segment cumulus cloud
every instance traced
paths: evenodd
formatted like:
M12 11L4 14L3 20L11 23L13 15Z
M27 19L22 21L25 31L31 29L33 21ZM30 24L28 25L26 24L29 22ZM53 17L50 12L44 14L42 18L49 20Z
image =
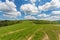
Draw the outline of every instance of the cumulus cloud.
M37 0L30 0L31 3L35 3Z
M41 6L38 6L38 10L41 11L43 10L44 11L52 10L58 8L60 8L60 1L58 0L53 0L50 2L48 2ZM46 20L60 20L60 11L52 11L51 15L49 16L45 14L40 15L42 14L38 15L40 17L43 17L39 19ZM44 19L44 17L45 17L45 18Z
M8 17L12 18L16 18L17 16L21 16L21 13L19 12L8 12L2 15Z
M12 17L16 18L16 17L21 15L21 13L17 11L16 6L14 3L14 2L7 0L5 1L7 2L0 2L0 11L4 13L3 16L9 17L12 18L10 17L14 18Z
M50 21L56 20L60 20L60 11L52 11L52 14L48 16L49 15L44 14L42 15L38 15L42 18L38 18L41 20L52 20ZM44 15L45 15L45 16L44 17Z
M60 11L52 11L52 14L51 14L53 18L60 19Z
M36 20L37 18L33 16L29 15L24 17L25 19Z
M52 21L56 20L60 20L60 16L51 16L45 19L47 20L51 20Z
M60 0L52 0L51 2L52 6L54 6L58 8L59 6L60 8Z
M30 0L31 3L34 3L38 1L42 1L40 0Z
M52 21L56 20L60 20L60 17L59 19L60 15L59 17L55 16L48 16L50 17L40 18L38 19L41 20L48 20Z
M38 10L40 11L44 10L44 11L48 10L53 6L49 3L46 3L46 4L42 6L38 6Z
M35 6L31 4L25 4L20 7L21 11L22 11L27 14L36 15L38 12L38 8Z
M41 11L42 10L46 11L47 10L53 9L60 8L60 1L58 0L53 0L50 2L45 3L43 6L38 6L38 9Z
M45 14L41 14L37 16L39 17L47 17L51 15L48 15L44 13Z
M55 14L60 15L60 11L52 11L52 14Z
M37 16L41 18L39 19L48 20L55 20L56 18L56 20L60 19L60 11L51 11L53 12L49 15L48 15L44 13L45 14L39 12L51 10L58 8L60 8L60 1L58 0L52 0L49 2L48 2L41 6L42 5L38 5L38 7L34 5L37 3L35 3L37 0L31 0L30 0L31 4L25 4L20 7L20 10L26 14L34 15L38 15ZM32 19L36 17L32 16L25 16L25 18L29 18ZM38 1L40 1L42 0L38 0ZM39 14L39 15L36 14L40 13Z
M47 11L47 10L59 8L60 7L59 3L60 5L60 1L58 0L53 0L50 2L48 2L41 6L36 7L35 5L31 4L25 4L20 7L21 10L25 13L35 14L42 11ZM37 1L38 0L29 0L33 3Z

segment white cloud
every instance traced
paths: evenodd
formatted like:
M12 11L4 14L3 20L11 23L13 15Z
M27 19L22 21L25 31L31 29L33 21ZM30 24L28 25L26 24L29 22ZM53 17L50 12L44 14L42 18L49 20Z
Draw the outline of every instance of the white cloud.
M37 0L30 0L31 3L35 3Z
M52 14L59 15L60 15L60 11L52 11Z
M56 20L60 20L60 16L51 16L46 19L48 20L52 20L50 21Z
M60 20L60 11L52 11L52 14L50 15L42 14L44 15L38 15L40 16L39 20L50 20L51 21L56 20Z
M35 5L37 0L30 0L31 4L34 5Z
M57 17L58 16L48 16L50 17L40 18L38 19L41 20L50 20L51 21L56 20L60 20L60 17L59 19L60 16Z
M31 4L25 4L20 7L21 11L22 11L27 14L28 14L28 13L32 15L36 15L38 12L38 8L35 6Z
M31 3L34 3L38 1L42 1L40 0L30 0Z
M51 16L51 18L60 18L60 16Z
M43 10L45 11L51 9L60 8L60 1L58 0L53 0L50 2L45 3L43 6L38 6L38 8L40 11Z
M49 3L46 3L46 4L42 6L38 6L38 8L40 11L45 10L43 11L48 10L53 6Z
M60 0L52 0L51 2L52 6L56 6L57 8L60 7Z
M39 17L47 17L51 15L48 15L44 13L45 14L41 14L37 16Z
M38 6L38 10L41 11L43 10L44 11L52 9L60 8L60 0L53 0L50 2L46 3L42 6ZM48 20L60 20L60 11L52 11L52 14L48 17L46 14L40 15L39 16L43 17L39 19ZM42 18L45 17L47 18Z
M0 2L0 11L4 12L3 16L6 16L11 18L12 16L16 18L16 17L21 15L21 13L16 10L16 4L15 6L14 2L7 0L5 1L7 2Z
M60 11L52 11L51 17L50 18L58 20L59 18L60 20Z
M31 4L25 4L20 7L21 11L25 13L25 14L36 15L38 14L36 13L39 13L43 11L52 10L58 8L60 8L60 1L58 0L51 0L51 1L46 3L43 5L42 6L38 5L38 7L34 5L37 3L35 3L37 0L31 0L30 0ZM40 16L40 19L47 20L56 20L60 19L60 11L52 11L52 14L48 15L44 14L46 13L38 15L39 18ZM36 17L33 16L25 16L26 19L29 19L27 18L32 19ZM42 0L38 0L38 1L40 1Z
M36 20L36 17L29 15L24 17L25 19Z
M2 15L8 17L12 18L16 18L17 16L21 16L21 13L19 12L8 12Z

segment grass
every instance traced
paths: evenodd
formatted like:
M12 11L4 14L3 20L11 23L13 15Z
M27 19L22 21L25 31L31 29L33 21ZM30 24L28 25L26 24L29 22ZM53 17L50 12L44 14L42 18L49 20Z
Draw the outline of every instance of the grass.
M2 27L0 28L0 40L42 40L46 33L48 35L49 40L59 40L59 37L58 34L55 31L60 32L60 26L55 26L55 25L59 25L59 24L33 24L33 23L31 23L30 21L23 21L23 23L20 23L20 24L15 24L16 25L6 26L6 27ZM16 30L20 30L16 32ZM24 29L24 30L21 30L21 29ZM10 33L10 32L13 32L13 33ZM32 37L32 36L34 36ZM10 34L9 33L10 33ZM3 36L2 36L3 35Z
M50 40L59 40L58 36L55 32L51 31L47 31L47 34Z
M35 36L31 39L34 40L42 40L42 39L44 36L45 35L43 31L37 31L39 32L35 33Z

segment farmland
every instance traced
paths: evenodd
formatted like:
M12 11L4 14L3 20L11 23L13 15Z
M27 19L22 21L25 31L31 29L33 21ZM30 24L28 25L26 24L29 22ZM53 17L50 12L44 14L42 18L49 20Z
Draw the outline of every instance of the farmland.
M35 24L30 21L24 21L21 23L16 24L3 27L0 28L0 40L60 40L60 24Z

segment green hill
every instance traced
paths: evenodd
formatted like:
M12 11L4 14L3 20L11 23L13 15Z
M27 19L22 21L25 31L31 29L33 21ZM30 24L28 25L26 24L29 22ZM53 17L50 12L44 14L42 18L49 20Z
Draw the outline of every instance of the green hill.
M3 27L0 28L0 40L60 40L60 25L58 24L35 24L30 21L24 21L21 23L9 26Z

